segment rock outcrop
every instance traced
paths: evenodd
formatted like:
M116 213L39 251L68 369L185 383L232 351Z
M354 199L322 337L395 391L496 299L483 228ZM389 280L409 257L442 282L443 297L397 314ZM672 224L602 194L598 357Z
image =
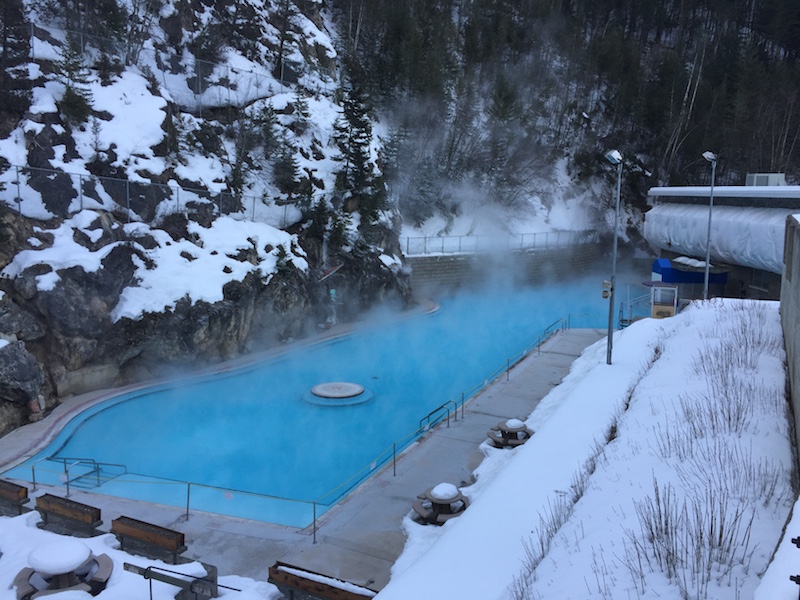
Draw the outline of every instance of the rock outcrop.
M81 265L64 268L34 261L0 279L0 337L11 342L0 348L0 434L39 416L39 408L51 409L64 396L165 376L178 370L195 369L307 335L330 322L332 313L341 321L355 319L368 307L384 302L402 306L411 300L408 278L396 264L389 268L376 248L366 246L338 254L335 274L323 278L324 266L312 264L302 270L287 260L270 273L263 273L253 252L242 251L234 258L252 268L242 280L232 280L223 287L223 300L214 303L185 297L163 312L146 312L134 318L113 316L124 289L137 286L137 264L155 268L150 251L157 243L151 236L126 234L112 214L99 212L88 233L75 229L73 241L103 256L99 269L86 271ZM17 245L17 251L54 243L51 234L31 227L22 217L4 220L0 214L0 223L6 223L5 244L0 244L1 270L16 256L10 245ZM184 216L173 216L166 227L174 240L186 236L187 224ZM304 244L314 246L314 240L304 240Z
M0 433L25 423L29 420L35 420L41 417L43 406L43 399L40 393L45 377L43 369L35 357L27 351L23 342L17 341L0 346L0 428Z

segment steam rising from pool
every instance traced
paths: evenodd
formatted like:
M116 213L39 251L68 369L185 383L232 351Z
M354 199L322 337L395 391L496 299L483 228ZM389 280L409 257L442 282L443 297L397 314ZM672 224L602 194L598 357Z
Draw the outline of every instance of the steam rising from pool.
M320 514L415 439L422 419L444 403L472 395L557 319L570 317L572 327L602 327L607 323L608 303L602 299L600 275L581 280L535 288L495 287L485 293L466 293L440 300L441 309L435 314L382 320L351 335L322 343L293 349L265 363L201 378L185 379L110 399L76 416L47 448L6 475L30 481L32 465L46 457L84 458L121 468L103 467L103 478L110 478L98 492L183 507L190 501L191 508L303 527ZM364 390L345 399L359 401L355 404L320 405L330 398L310 392L315 386L348 383ZM45 460L36 466L36 480L63 486L64 466ZM69 478L79 475L79 467L74 467Z

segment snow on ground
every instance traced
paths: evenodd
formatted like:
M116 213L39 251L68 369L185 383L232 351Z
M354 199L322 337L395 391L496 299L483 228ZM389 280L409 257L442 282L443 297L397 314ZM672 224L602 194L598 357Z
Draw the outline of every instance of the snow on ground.
M526 422L536 433L530 441L512 452L485 447L487 457L478 470L476 484L462 491L473 501L468 511L437 530L405 519L409 540L387 587L377 596L383 600L429 597L498 599L659 598L752 598L771 557L796 496L792 488L793 450L785 394L784 356L777 304L722 300L692 307L672 320L644 320L616 335L612 365L605 365L605 341L588 348L562 384L546 397ZM766 579L759 596L776 600L797 598L797 586L788 580L789 572L776 564L777 574ZM800 559L797 548L783 541L780 550Z
M615 335L612 365L607 365L605 340L590 346L574 364L571 373L540 404L525 423L536 432L531 440L516 450L499 450L486 446L475 484L462 490L472 501L465 514L441 527L421 526L407 517L403 523L409 540L393 571L392 581L376 596L382 600L418 598L509 599L679 599L683 598L795 600L799 587L787 578L799 572L800 551L789 540L798 534L800 517L795 517L781 539L795 499L793 447L785 393L785 360L777 303L726 299L694 304L673 319L640 321ZM0 599L13 598L12 580L26 564L29 551L56 536L36 528L37 512L0 519ZM86 541L95 553L108 553L116 565L108 588L97 598L148 598L147 580L122 570L122 563L163 564L123 554L110 533ZM273 585L231 576L220 581L243 592L223 590L225 598L278 598ZM153 599L166 600L175 595L175 588L155 583ZM194 563L180 567L194 573L200 566Z
M123 563L130 563L145 568L149 566L200 578L205 575L205 569L197 562L175 565L131 555L118 549L119 545L114 535L107 533L91 538L81 538L81 542L87 545L94 555L107 554L113 561L114 567L106 589L95 597L101 600L138 600L150 598L150 581L141 576L123 569ZM64 538L57 534L39 529L36 525L40 520L39 513L34 511L18 517L0 517L0 596L1 600L15 600L16 592L12 584L13 579L20 570L28 566L28 557L31 552ZM220 597L241 600L269 600L282 598L276 587L268 583L235 576L220 577L219 583L234 589L220 588ZM152 581L153 600L172 600L179 589L162 582ZM91 598L89 594L84 593L76 597ZM62 594L56 594L52 598L60 598Z

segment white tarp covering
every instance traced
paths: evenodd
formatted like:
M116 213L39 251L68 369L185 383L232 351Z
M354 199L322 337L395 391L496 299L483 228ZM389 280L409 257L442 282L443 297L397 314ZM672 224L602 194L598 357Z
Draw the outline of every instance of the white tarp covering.
M773 185L769 186L715 186L714 191L715 198L758 198L768 203L770 199L783 199L800 200L800 186ZM710 186L671 186L650 188L647 194L651 197L689 197L710 198Z
M778 274L782 273L786 217L798 211L792 209L714 206L712 216L710 255L712 264L716 261L770 271ZM705 258L707 241L709 209L706 205L659 204L645 214L644 237L653 247L699 258Z

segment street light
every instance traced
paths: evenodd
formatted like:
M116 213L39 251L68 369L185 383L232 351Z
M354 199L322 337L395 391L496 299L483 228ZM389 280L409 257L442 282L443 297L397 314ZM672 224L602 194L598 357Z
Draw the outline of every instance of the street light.
M610 284L610 292L607 345L607 364L610 365L612 361L613 331L613 325L615 302L615 285L617 254L619 211L621 180L623 158L621 154L618 150L612 150L605 154L606 160L611 164L617 166L617 182L615 196L615 215L613 237L612 264L612 272Z
M708 300L710 261L711 227L714 195L715 175L717 156L710 151L706 151L702 155L704 159L711 163L712 170L710 192L707 236L703 295L703 300Z

